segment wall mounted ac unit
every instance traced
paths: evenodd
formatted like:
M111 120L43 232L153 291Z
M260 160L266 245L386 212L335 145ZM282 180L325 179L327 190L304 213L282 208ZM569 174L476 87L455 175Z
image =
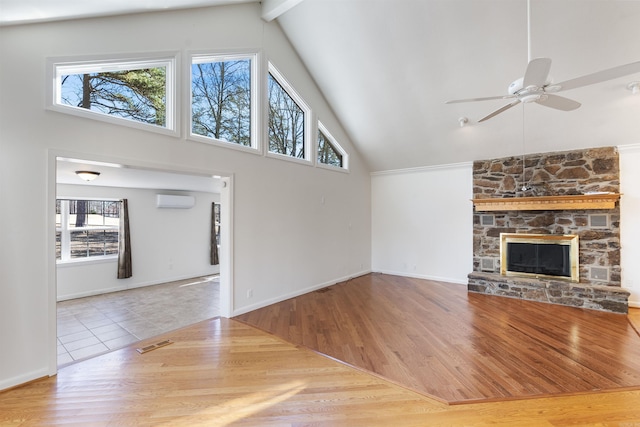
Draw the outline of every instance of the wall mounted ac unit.
M195 204L195 197L191 196L179 195L169 195L157 194L156 199L157 207L160 208L187 209L192 208Z

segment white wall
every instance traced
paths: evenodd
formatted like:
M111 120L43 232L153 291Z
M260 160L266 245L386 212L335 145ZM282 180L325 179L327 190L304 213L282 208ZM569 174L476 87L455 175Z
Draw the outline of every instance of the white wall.
M622 287L630 291L629 305L633 307L640 307L640 185L640 143L635 145L619 146L621 197L620 203L621 211L621 255L622 277Z
M0 366L0 389L55 372L55 264L52 214L55 185L53 153L74 153L85 159L111 159L134 166L149 166L157 169L210 171L233 177L233 207L233 313L238 313L371 270L370 173L276 23L262 22L259 3L241 5L7 27L0 28L0 201L0 236L0 341L12 344L3 347ZM177 51L184 61L189 50L211 50L256 49L264 59L271 59L350 155L350 173L342 173L192 141L45 110L45 64L48 57Z
M219 266L210 265L209 253L211 206L212 202L220 203L220 194L197 192L180 193L195 196L196 204L192 209L157 209L156 204L156 194L166 194L166 191L144 189L122 188L59 184L57 196L61 198L76 198L81 197L128 200L132 249L133 277L125 279L117 279L117 259L63 263L57 263L57 300L62 300L133 288L193 277L219 273Z
M472 164L459 164L446 166L372 173L372 270L377 272L467 284L467 274L472 271L473 238L472 223L473 208L470 200L472 196Z
M372 174L372 271L461 283L467 283L466 275L472 271L472 243L473 239L472 220L472 164L387 172ZM621 248L622 286L631 292L629 305L640 308L640 204L640 144L618 146L620 155L621 211Z

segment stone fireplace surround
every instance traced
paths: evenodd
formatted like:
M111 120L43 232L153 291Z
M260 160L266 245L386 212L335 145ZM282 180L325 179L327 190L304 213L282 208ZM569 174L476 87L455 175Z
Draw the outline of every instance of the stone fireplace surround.
M473 272L468 275L468 291L619 313L627 313L629 292L621 288L620 253L620 206L616 202L612 209L518 210L484 212L476 208L473 218L474 243ZM595 192L619 193L619 169L618 154L615 146L591 149L525 155L523 179L523 157L513 157L473 162L473 199L493 199L576 195ZM579 284L561 280L500 275L500 233L551 234L578 234L580 242L579 253L580 277ZM609 223L605 226L591 226L589 219L594 214L607 217ZM589 273L594 267L602 271L609 271L605 282L601 277L595 278ZM525 183L528 189L522 190Z

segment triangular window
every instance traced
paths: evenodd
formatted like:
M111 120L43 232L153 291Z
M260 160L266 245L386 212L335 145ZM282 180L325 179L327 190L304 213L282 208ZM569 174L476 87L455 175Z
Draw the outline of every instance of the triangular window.
M307 124L310 110L301 98L273 65L269 64L268 83L268 145L268 152L287 157L310 161L307 138Z
M318 164L332 166L345 169L347 168L347 154L331 135L322 123L318 122L317 159Z

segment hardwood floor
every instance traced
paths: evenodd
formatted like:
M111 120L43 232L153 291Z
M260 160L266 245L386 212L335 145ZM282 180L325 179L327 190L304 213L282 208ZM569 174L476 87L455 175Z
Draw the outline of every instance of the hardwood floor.
M62 368L56 376L0 393L0 426L80 425L85 426L347 426L492 426L496 427L531 426L604 426L637 427L640 419L640 391L597 392L572 396L449 406L301 347L236 321L227 319L212 319L109 353ZM135 348L169 338L175 343L144 354L138 354Z
M628 315L628 319L633 327L640 336L640 308L631 308L630 306Z
M450 404L579 393L640 387L640 337L624 315L468 293L465 286L379 274L370 274L236 317L240 320L296 344L301 345Z

